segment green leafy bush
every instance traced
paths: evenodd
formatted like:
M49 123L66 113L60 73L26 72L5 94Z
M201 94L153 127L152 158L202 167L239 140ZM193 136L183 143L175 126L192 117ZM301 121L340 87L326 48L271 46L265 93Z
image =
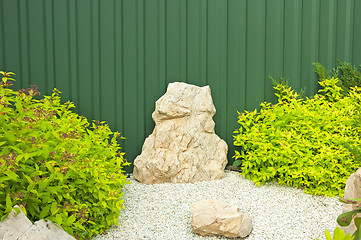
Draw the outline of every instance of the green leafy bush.
M342 89L343 90L343 94L346 95L350 92L351 88L357 86L357 87L361 87L361 73L359 70L361 66L358 68L350 63L344 62L342 62L338 60L337 67L338 68L333 69L332 72L328 72L324 66L317 62L313 64L315 68L316 69L314 69L317 74L320 81L321 81L325 78L330 78L332 77L340 79L340 81L338 84Z
M356 88L352 89L348 97L342 98L341 88L337 86L337 79L331 78L319 82L322 88L312 99L305 99L297 98L297 93L281 83L274 87L279 102L275 105L266 102L261 104L261 111L239 113L238 122L241 126L235 132L234 145L240 147L240 151L235 151L235 160L234 165L240 166L241 174L258 184L273 180L279 183L295 187L303 187L306 193L325 195L331 196L342 195L347 178L361 166L352 156L350 152L339 144L344 141L353 144L360 142L360 125L354 121L353 116L359 114L355 103L360 102L361 96L360 91Z
M0 72L4 76L0 88L0 213L0 220L4 219L16 204L20 206L30 220L48 219L56 223L78 239L88 239L92 236L103 232L116 222L123 204L121 189L127 181L122 167L129 164L124 160L117 139L121 135L117 132L113 133L104 122L94 122L90 125L87 119L74 113L70 109L75 106L70 102L61 105L58 89L54 89L53 94L40 99L35 99L34 95L40 95L35 86L26 90L14 91L8 87L12 84L9 77L12 73Z

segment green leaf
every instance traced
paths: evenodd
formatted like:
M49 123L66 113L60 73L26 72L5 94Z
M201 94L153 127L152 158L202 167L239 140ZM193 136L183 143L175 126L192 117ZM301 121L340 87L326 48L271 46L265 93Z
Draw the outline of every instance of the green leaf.
M235 160L232 165L235 166L240 166L242 162L241 160Z
M55 222L60 226L62 222L63 218L62 218L61 214L57 214L55 217Z
M22 212L26 215L27 215L27 213L26 208L22 205L20 205L20 208ZM17 208L16 207L16 209L17 209ZM15 211L16 211L16 210L15 209Z
M14 180L18 180L19 178L19 176L17 174L10 170L6 170L8 171L5 171L5 173L10 179Z
M78 222L74 222L74 226L83 230L85 230L84 226L81 226L83 225Z
M49 215L49 211L51 206L50 205L46 205L41 211L39 217L39 219L43 219L47 216Z
M73 215L72 215L65 220L64 223L66 226L70 226L76 219L76 217L74 213Z
M49 161L45 163L46 166L48 170L52 173L54 172L54 169L52 165L50 165L54 162L55 163L54 161Z
M51 202L50 193L49 192L45 192L42 196L42 200L43 204L47 204L47 203Z
M4 212L9 213L12 211L12 204L11 199L9 195L7 195L6 198L6 211Z
M361 198L349 199L339 198L339 201L343 203L350 204L360 204L361 202Z
M334 240L343 239L344 239L345 235L344 231L337 227L334 232L333 236Z
M57 202L53 202L51 205L51 214L53 215L59 211L58 207L57 206Z
M13 209L16 213L15 216L17 216L21 211L18 207L14 207Z
M327 230L325 230L325 235L327 240L332 240L332 237L329 231Z
M357 209L347 212L340 214L337 219L337 222L339 225L344 227L349 225L351 223L353 216L360 212L361 212L361 208L357 208Z
M30 184L34 184L34 182L29 178L31 177L26 176L28 175L23 174L23 175Z
M8 131L3 133L5 134L4 135L6 139L7 139L9 143L13 145L15 143L16 137L15 135Z
M39 186L38 191L40 192L44 191L46 187L48 184L48 182L44 180L40 181L38 183Z

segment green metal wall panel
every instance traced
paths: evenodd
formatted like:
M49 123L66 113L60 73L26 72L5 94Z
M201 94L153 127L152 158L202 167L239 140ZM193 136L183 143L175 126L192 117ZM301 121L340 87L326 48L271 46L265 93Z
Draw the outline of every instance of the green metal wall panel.
M323 64L326 68L330 69L336 65L336 51L335 53L336 45L336 39L337 7L337 0L321 0L320 15L320 19L319 36L320 40L319 51L319 62Z
M361 14L359 14L359 13L361 9L361 1L355 1L354 4L354 13L353 17L354 17L352 25L353 29L353 33L352 52L353 50L352 62L356 64L360 64L361 60L361 32L360 28L361 18Z
M238 128L237 117L237 111L243 111L246 107L246 71L247 67L246 50L247 37L246 33L247 27L247 1L233 0L228 0L228 12L227 57L227 101L227 108L225 112L226 118L226 132L228 141L227 142L229 146L229 160L231 160L232 154L234 154L232 143L232 136L234 129ZM221 111L217 105L217 110L216 117Z
M145 138L152 132L154 125L151 116L157 99L164 94L169 82L182 81L201 86L210 85L217 112L214 118L216 123L216 133L228 141L230 162L234 151L232 133L237 126L237 111L253 110L263 101L275 101L269 76L278 77L284 76L297 91L306 86L308 95L313 95L317 90L317 82L311 63L317 61L329 68L335 67L337 59L361 65L361 14L361 1L355 0L151 0L0 0L0 70L17 72L15 88L22 88L36 83L43 94L50 94L54 87L62 90L62 99L73 101L77 107L75 111L91 119L107 121L113 131L120 131L127 139L121 143L128 159L131 163L140 152Z
M275 78L282 77L284 65L284 25L284 13L285 9L283 0L277 0L273 1L266 1L266 16L265 57L265 77L269 76L273 76ZM270 100L276 101L276 98L273 92L266 90L272 88L272 81L265 81L265 98Z
M287 79L289 79L290 85L294 87L297 90L301 89L301 70L302 48L302 1L289 1L285 0L284 23L285 24L284 29L284 63L283 76ZM310 58L310 62L312 61Z
M183 52L186 54L186 79L179 78L179 80L184 81L192 81L192 83L201 86L207 85L207 34L208 30L207 17L207 12L208 7L207 0L201 0L197 1L183 1L187 2L186 27L185 40L185 48Z
M301 86L306 88L309 93L313 93L317 91L317 83L314 79L315 74L310 64L310 60L314 59L318 59L319 39L319 24L320 0L304 0L302 8L302 32L301 41L302 39L301 48Z
M247 1L247 26L246 37L247 41L246 52L246 67L247 65L246 74L246 110L252 110L258 107L260 102L264 101L265 93L265 80L266 76L265 71L265 44L266 30L265 32L266 14L265 7L266 1L262 0L257 0L253 1Z

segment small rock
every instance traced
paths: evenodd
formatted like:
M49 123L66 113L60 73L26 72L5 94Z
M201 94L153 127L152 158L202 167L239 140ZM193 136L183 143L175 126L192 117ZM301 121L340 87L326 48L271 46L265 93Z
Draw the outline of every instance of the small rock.
M45 221L42 219L34 223L29 230L25 232L22 236L17 239L19 240L75 240L75 238L70 235L61 228L51 221Z
M193 204L191 208L192 218L192 225L194 232L199 234L203 236L210 235L220 235L232 238L239 237L243 238L249 235L253 228L252 221L250 217L247 213L242 213L240 209L230 204L217 201L209 200L203 200Z
M39 220L33 224L31 222L25 215L22 211L15 217L16 213L13 209L12 211L0 224L0 239L3 240L74 240L76 239L66 232L60 227L50 221ZM16 207L20 209L17 205Z
M17 216L15 210L12 210L4 220L0 222L0 239L7 240L17 239L21 236L27 231L29 230L32 225L32 223L21 210ZM13 207L16 208L20 209L18 205Z

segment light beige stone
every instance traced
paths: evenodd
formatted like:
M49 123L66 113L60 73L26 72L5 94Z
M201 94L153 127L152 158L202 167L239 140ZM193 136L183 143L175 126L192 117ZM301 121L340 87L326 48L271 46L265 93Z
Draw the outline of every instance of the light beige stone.
M21 210L17 216L14 210L0 223L0 240L74 240L76 239L66 232L60 227L50 221L39 220L33 224L32 223ZM14 206L16 207L20 209L18 206Z
M54 223L50 221L44 221L43 219L34 223L29 230L25 232L22 236L17 239L20 240L70 240L74 240L76 239L66 232L60 227Z
M361 198L361 168L354 173L352 174L351 175L346 182L346 185L344 195L344 199L350 199ZM357 229L355 225L353 219L351 223L349 226L345 227L341 227L345 232L346 234L350 233L353 234ZM351 211L357 208L357 204L347 204L343 203L342 212L343 213L350 211ZM361 217L361 212L354 217Z
M212 235L220 235L232 238L239 237L243 238L249 235L253 228L252 221L250 217L247 213L242 213L240 209L230 204L212 200L203 200L193 204L191 208L192 220L192 225L194 232L203 236Z
M167 92L161 98L157 100L155 110L151 116L156 124L152 134L145 140L141 154L134 160L134 177L142 183L151 184L168 182L179 183L194 182L208 180L216 180L225 177L224 169L227 163L227 155L228 147L225 141L224 141L216 135L214 130L215 124L212 118L216 111L212 100L210 86L200 87L184 83L175 82L168 85Z
M12 210L4 220L0 222L0 239L3 240L8 240L17 239L25 233L32 226L32 222L30 221L22 211L20 211L20 213L16 215L16 214L15 210ZM17 205L13 207L16 208L20 209Z

